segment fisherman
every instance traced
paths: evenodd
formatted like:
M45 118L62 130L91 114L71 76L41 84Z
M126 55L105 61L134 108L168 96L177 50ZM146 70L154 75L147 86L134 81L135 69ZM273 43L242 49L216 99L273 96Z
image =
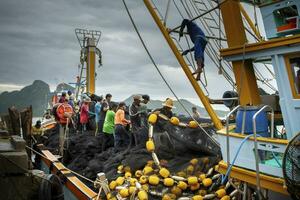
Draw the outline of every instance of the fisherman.
M59 104L56 110L56 112L59 124L59 151L61 155L63 154L63 150L65 138L65 134L66 135L70 124L72 123L73 109L68 103L69 98L65 98L63 103Z
M101 96L97 98L96 99L97 103L95 105L95 124L96 126L95 137L99 132L100 131L102 130L99 130L100 116L101 109L103 97Z
M35 142L35 143L39 141L41 136L43 136L44 132L42 126L41 127L41 122L39 119L33 127L32 125L32 137Z
M125 118L125 113L126 105L124 102L120 102L118 106L117 113L116 111L115 118L115 136L114 140L115 144L115 151L119 151L120 149L120 148L128 146L130 141L129 139L129 135L125 128L127 125L131 123L130 121Z
M115 114L117 107L117 105L116 104L112 104L112 105L108 111L106 113L105 121L103 127L103 131L104 137L102 145L102 152L106 150L108 148L114 146L114 142L115 118Z
M98 128L101 132L103 130L103 126L105 119L107 110L109 110L109 105L110 107L112 95L110 94L106 94L105 98L102 103L101 108L100 116L99 120L99 124Z
M197 120L201 119L200 118L200 114L197 110L197 107L193 106L195 107L192 107L192 117Z
M171 98L167 98L163 104L162 103L163 107L162 108L154 110L154 112L152 113L158 114L162 114L169 118L172 118L173 116L173 114L172 109L176 107L173 106L173 100Z
M91 112L89 112L89 103L91 103L91 99L90 98L86 98L81 106L80 113L80 121L82 128L83 131L86 131L87 129L86 125L87 125L89 118L89 114L91 114Z
M142 95L142 99L143 99L141 103L140 109L139 113L140 111L141 122L141 126L144 127L148 128L148 115L149 111L148 110L147 105L150 100L150 99L149 95L145 94L146 95Z
M183 35L183 31L186 25L187 27L187 31L189 35L191 40L194 44L194 47L190 49L186 50L182 53L182 55L186 55L188 53L192 51L194 51L194 57L195 59L197 64L197 68L193 75L197 75L196 78L196 80L200 80L200 76L203 70L204 66L204 56L205 48L207 43L207 39L204 33L198 25L192 21L187 19L184 19L182 22L181 27L179 32L179 36L182 37Z
M132 145L137 145L139 140L138 137L138 131L141 127L140 107L141 106L140 104L142 100L142 97L139 95L134 95L133 98L133 102L130 106L129 108L129 112L131 123L132 133L130 134L131 138L130 142L131 140ZM132 136L133 134L133 138Z
M64 92L62 92L62 94L59 100L59 103L64 103L66 98L66 93Z
M105 98L110 108L112 105L112 100L111 102L112 96L109 92L108 94L106 94Z
M69 100L72 95L73 97L73 94L71 90L68 90L67 93Z
M70 96L69 97L69 101L68 102L70 106L74 109L75 104L74 101L74 96L72 95Z

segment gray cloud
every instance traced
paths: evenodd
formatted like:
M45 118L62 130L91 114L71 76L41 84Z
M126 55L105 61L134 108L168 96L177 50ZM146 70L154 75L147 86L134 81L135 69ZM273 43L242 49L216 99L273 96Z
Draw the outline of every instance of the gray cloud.
M73 82L78 72L78 68L80 48L74 33L74 28L86 28L103 31L99 46L103 53L103 67L97 69L97 94L103 94L109 92L113 94L116 100L121 100L134 93L149 93L152 97L163 99L171 94L158 75L146 54L131 24L123 6L121 0L81 0L77 1L65 0L12 0L8 1L0 1L0 92L5 86L7 89L18 88L22 85L32 84L33 80L40 79L50 84L52 88L59 82ZM179 96L193 100L197 98L179 65L145 7L142 1L127 1L129 6L144 39L162 71ZM213 64L207 59L207 65L208 89L212 91L210 95L214 97L220 97L225 90L231 89L225 82L223 77L218 75L215 67L209 67ZM168 22L172 28L180 23L180 16L171 13ZM165 7L166 1L159 1L159 5Z

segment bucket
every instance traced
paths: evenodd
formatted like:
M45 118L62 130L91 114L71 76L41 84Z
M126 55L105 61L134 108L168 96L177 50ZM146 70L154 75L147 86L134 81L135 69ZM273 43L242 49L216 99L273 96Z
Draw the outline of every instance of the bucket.
M239 108L239 109L236 116L236 131L237 133L241 133L242 131L243 117L245 117L244 132L244 134L253 134L253 124L252 119L255 114L261 108L254 106L246 106L248 107L243 107ZM265 111L262 111L261 113L257 115L256 120L256 133L260 135L265 137L269 137L268 128L268 122L267 115Z

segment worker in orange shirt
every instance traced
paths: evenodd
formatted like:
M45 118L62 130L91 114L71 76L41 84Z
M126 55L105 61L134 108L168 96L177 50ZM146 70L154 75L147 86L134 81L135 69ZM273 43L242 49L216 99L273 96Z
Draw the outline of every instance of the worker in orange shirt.
M125 127L129 124L131 123L129 119L128 121L125 117L125 113L126 105L124 102L120 102L122 103L119 103L117 111L115 115L115 135L114 139L115 143L115 151L119 151L120 149L121 148L126 147L128 146L130 142L130 138L129 134L126 130Z
M58 119L59 127L59 149L60 155L63 155L63 151L65 138L68 133L69 127L69 126L72 122L73 110L72 106L68 104L69 99L65 97L64 102L59 105L58 106L56 110Z

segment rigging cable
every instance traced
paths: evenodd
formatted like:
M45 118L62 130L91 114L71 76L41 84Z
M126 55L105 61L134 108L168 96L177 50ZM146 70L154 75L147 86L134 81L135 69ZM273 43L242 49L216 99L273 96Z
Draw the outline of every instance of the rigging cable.
M165 78L161 72L153 58L146 45L133 19L125 1L126 0L122 0L123 3L127 13L134 28L145 50L154 66L165 83L174 96L182 107L192 119L196 122L203 132L218 146L220 146L220 145L216 140L216 139L211 136L194 118L187 109L182 103L174 91Z

